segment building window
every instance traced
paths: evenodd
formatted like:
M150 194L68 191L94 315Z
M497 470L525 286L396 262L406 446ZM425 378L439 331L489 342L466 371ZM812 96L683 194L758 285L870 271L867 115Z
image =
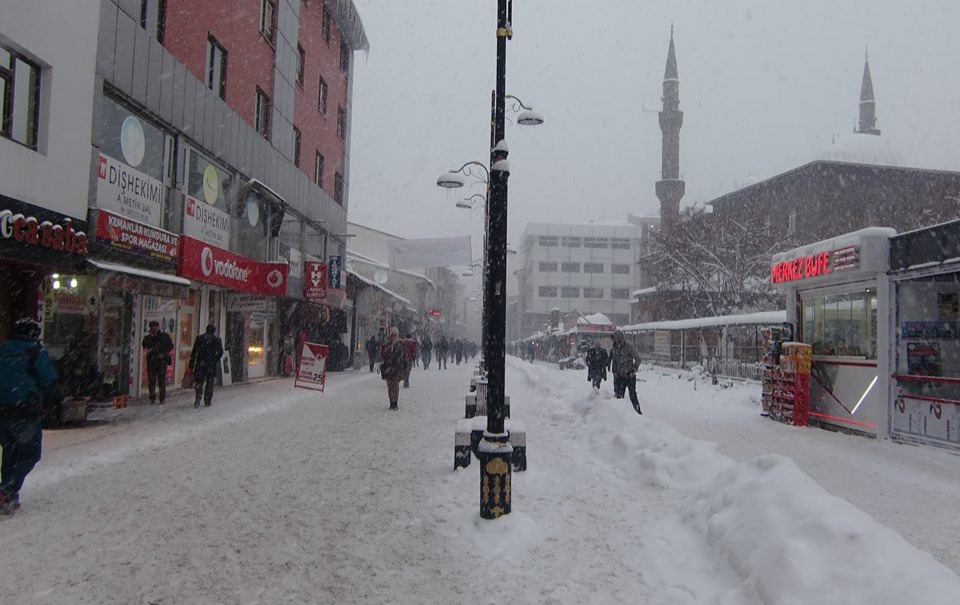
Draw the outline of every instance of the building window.
M297 68L297 83L301 88L304 86L305 60L305 50L299 43L297 46L298 57Z
M334 199L339 205L343 205L343 177L339 172L335 172L334 189Z
M345 73L349 71L350 61L350 51L349 47L346 43L342 41L340 47L340 70Z
M603 288L589 287L584 287L583 290L583 297L590 299L602 299L604 290Z
M568 273L580 273L581 268L579 262L561 262L561 272Z
M557 237L553 236L539 236L539 247L556 247L559 245L559 241Z
M0 110L2 117L0 124L0 134L5 138L11 139L32 149L37 149L40 102L40 68L32 62L15 52L0 46Z
M162 45L164 37L165 23L166 0L141 0L140 23L141 28L154 36Z
M325 5L323 9L322 24L322 36L327 45L331 44L330 43L331 31L331 14L328 8Z
M792 209L789 214L788 219L788 233L795 233L797 226L797 213L795 209Z
M294 138L294 163L296 167L300 167L301 161L301 131L297 128L293 126Z
M277 0L261 0L261 10L260 31L273 47L275 44L276 25L277 15Z
M539 264L539 272L557 272L558 268L557 262L545 262L541 261Z
M223 46L212 36L208 36L208 56L207 87L218 95L220 99L225 99L226 89L227 63L227 53Z
M583 263L583 269L584 273L604 273L604 267L603 263Z
M316 151L315 160L315 167L314 182L318 187L323 188L324 163L324 159L323 155Z
M557 297L557 287L553 286L539 286L538 293L539 297L546 298L553 298Z
M564 247L575 248L581 248L581 237L564 237L562 240L562 244Z
M561 298L580 298L580 288L574 287L561 287Z
M630 274L630 264L611 264L611 274Z
M611 297L614 299L630 299L630 288L611 288Z
M255 127L258 132L266 138L270 139L270 128L271 102L269 97L257 86L256 95L255 118Z
M610 247L614 249L630 249L631 245L630 239L624 238L611 238L610 243L611 241Z
M592 237L589 238L584 238L584 247L587 248L604 249L608 248L608 238Z
M326 82L321 75L320 79L318 97L318 109L321 113L325 115L327 111L327 107L328 87Z
M338 106L337 123L337 135L340 140L344 141L346 137L346 112L343 108Z

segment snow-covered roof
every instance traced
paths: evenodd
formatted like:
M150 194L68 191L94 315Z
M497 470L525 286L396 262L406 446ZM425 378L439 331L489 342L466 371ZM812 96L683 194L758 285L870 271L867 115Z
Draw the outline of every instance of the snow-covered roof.
M813 243L784 252L775 254L772 258L772 264L775 264L800 257L810 256L825 252L829 252L850 246L863 246L872 240L877 241L886 241L897 234L894 229L882 227L870 227L826 240Z
M368 285L378 289L406 305L410 305L412 304L410 300L361 275L348 267L346 270L347 273L362 282Z
M659 290L655 287L646 288L634 291L631 293L631 297L635 298L641 296L655 293Z
M833 143L819 153L817 159L821 160L883 166L906 167L906 160L892 145L889 140L882 136L860 133L851 133L837 138Z
M577 324L604 325L613 325L613 322L605 315L601 313L595 313L585 316L580 316L577 320Z
M622 331L665 330L688 329L701 327L758 324L778 324L786 321L786 310L772 311L738 315L719 316L637 324L623 327Z
M427 277L407 270L391 268L389 265L380 261L353 251L347 250L347 258L348 262L355 261L410 276L428 283L431 287L436 288L435 283Z
M87 259L88 263L100 270L105 271L124 273L133 276L162 281L179 285L191 286L191 281L188 279L169 274L102 261L99 260Z

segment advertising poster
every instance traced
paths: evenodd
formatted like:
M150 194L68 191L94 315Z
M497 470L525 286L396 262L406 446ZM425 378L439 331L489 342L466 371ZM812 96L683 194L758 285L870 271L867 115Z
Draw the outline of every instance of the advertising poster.
M319 344L304 342L297 370L294 387L315 390L323 392L325 384L325 373L328 354L328 346Z
M934 342L907 342L907 366L908 374L918 376L940 376L940 343Z

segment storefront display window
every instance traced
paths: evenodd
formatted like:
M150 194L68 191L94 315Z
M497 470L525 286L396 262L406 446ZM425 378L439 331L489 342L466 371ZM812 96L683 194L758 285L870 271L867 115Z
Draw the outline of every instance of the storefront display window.
M53 274L47 278L44 290L43 320L43 342L57 366L58 374L62 376L69 391L74 377L86 376L91 370L96 371L98 302L96 282L94 276Z
M951 379L960 377L960 275L951 274L901 282L898 288L896 372L900 375L917 378L900 380L901 387L909 393L931 395L960 400L960 386L949 381L923 380L918 377Z
M875 288L867 288L860 292L848 293L826 294L802 299L802 328L803 342L812 345L814 355L852 357L876 359L877 309L877 294Z

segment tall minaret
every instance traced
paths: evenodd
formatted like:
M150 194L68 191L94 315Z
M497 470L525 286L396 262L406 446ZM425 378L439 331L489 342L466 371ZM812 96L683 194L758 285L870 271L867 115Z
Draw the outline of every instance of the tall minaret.
M881 131L876 128L876 105L869 65L869 58L865 55L865 62L863 74L859 107L859 126L856 132L861 134L880 135Z
M662 133L662 169L661 180L656 183L656 194L661 204L661 224L664 232L668 233L678 219L680 202L685 192L685 184L680 178L679 135L683 120L683 112L679 110L679 82L673 35L673 28L671 25L671 35L663 83L662 110L659 114L659 120Z

